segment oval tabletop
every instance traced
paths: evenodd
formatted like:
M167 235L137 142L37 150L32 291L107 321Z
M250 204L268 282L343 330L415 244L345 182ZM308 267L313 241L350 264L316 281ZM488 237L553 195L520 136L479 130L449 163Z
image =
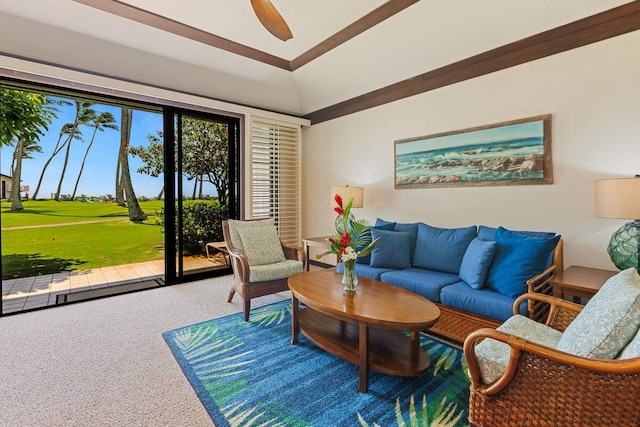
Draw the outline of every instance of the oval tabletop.
M380 325L387 329L412 330L426 330L437 321L440 315L440 311L436 305L422 296L399 287L362 277L358 277L358 285L356 293L344 292L342 282L342 275L334 272L320 271L298 273L291 276L288 280L289 287L297 299L315 310L346 321L355 320L369 324L373 326Z

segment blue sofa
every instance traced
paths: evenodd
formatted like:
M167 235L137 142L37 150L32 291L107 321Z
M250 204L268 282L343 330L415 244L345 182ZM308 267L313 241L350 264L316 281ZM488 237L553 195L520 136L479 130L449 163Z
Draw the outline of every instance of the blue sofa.
M551 280L556 272L562 271L562 241L556 233L528 231L512 231L501 227L473 226L451 229L434 227L423 223L396 223L378 219L371 229L372 238L381 238L370 256L357 259L356 265L356 275L385 282L420 294L438 305L441 311L440 319L431 331L462 343L468 334L483 327L496 327L513 315L513 306L516 299L526 292L552 294ZM519 308L521 314L537 320L542 319L547 313L533 303L524 302ZM338 264L338 272L343 272L343 264Z

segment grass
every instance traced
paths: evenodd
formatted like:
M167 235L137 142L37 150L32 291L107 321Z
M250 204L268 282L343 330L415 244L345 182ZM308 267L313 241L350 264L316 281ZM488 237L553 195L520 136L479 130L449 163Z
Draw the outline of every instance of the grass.
M7 212L11 205L2 202L0 219L2 226L2 279L33 276L72 270L81 270L161 259L164 257L162 228L156 225L155 212L162 207L162 201L140 202L141 206L150 218L142 223L133 223L127 220L128 216L127 210L112 203L57 202L53 201L27 201L25 205L25 210L21 212ZM82 222L111 219L115 221L61 226L15 229L5 229L11 227Z

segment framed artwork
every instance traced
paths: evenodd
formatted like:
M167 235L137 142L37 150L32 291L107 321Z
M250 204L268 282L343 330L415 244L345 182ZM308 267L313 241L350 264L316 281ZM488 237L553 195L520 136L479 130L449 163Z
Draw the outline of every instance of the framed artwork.
M399 189L438 187L483 186L549 184L553 184L551 146L551 114L426 136L395 141L394 146L395 171L394 176L394 188Z

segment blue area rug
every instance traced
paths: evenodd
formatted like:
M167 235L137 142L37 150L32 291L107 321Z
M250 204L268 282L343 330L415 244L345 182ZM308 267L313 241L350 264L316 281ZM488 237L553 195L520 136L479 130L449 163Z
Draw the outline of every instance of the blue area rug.
M291 302L286 301L251 310L251 322L244 323L241 313L165 332L164 337L179 364L216 426L350 426L467 426L469 383L461 350L428 336L421 335L421 344L429 354L431 365L428 371L419 377L413 378L391 376L370 372L368 394L358 393L358 368L318 348L301 333L298 344L291 346Z

